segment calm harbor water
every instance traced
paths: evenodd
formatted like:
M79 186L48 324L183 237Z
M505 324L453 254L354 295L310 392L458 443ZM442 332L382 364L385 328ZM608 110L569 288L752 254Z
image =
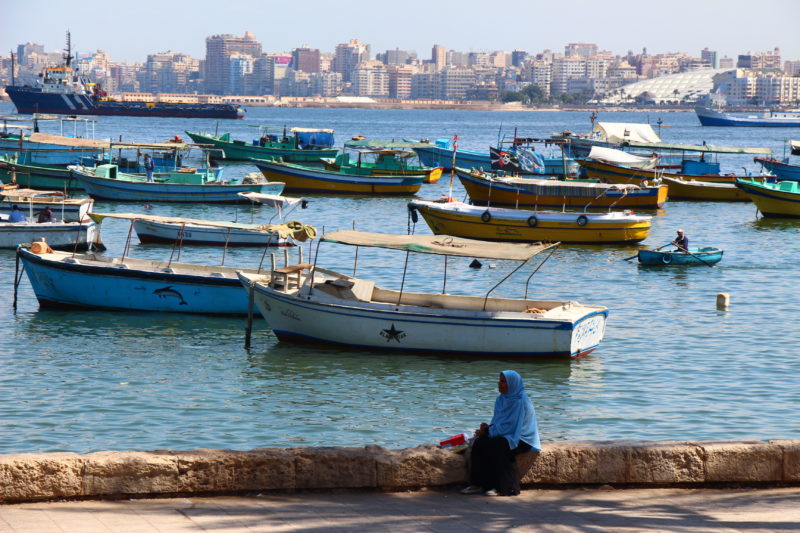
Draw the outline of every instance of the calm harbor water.
M14 252L0 250L0 453L70 451L220 448L246 449L269 446L378 444L394 448L433 442L472 429L491 415L498 372L509 367L521 372L536 406L544 440L641 439L799 439L797 410L800 405L800 312L795 267L800 247L800 221L758 219L753 204L670 202L656 214L647 248L671 242L677 227L685 228L693 246L719 246L726 254L716 268L650 269L622 260L635 254L637 246L563 246L531 280L531 293L546 299L570 299L610 307L605 342L590 356L574 361L512 361L409 355L279 343L261 321L256 322L251 350L243 349L245 319L163 314L40 310L26 277L20 285L18 313L12 313ZM334 128L339 144L354 135L381 138L461 137L463 148L483 150L496 141L499 127L509 135L544 136L566 129L584 133L590 126L586 112L527 112L395 111L251 108L243 121L220 121L218 128L244 140L257 136L259 124ZM310 207L289 216L323 228L405 233L408 223L404 198L311 197ZM670 142L772 147L781 156L784 138L798 135L797 131L701 127L692 113L601 113L600 121L664 122L661 137ZM186 130L215 131L216 120L104 117L97 122L96 137L148 142L165 140ZM448 261L448 292L482 295L516 265L488 260L480 271L468 268L469 259ZM259 207L152 204L150 213L217 220L268 221L271 211ZM360 250L358 273L398 289L405 255L392 251ZM410 289L441 290L442 258L412 257ZM110 256L121 256L129 230L126 221L106 220L102 231ZM354 249L322 244L319 265L350 271ZM220 249L200 247L184 250L181 261L215 264L223 257ZM261 260L260 250L231 250L224 264L253 266ZM171 247L137 244L134 236L132 257L167 258ZM500 287L499 294L520 298L531 266ZM722 159L724 171L758 170L748 155ZM419 191L418 198L434 199L448 191L448 177ZM99 202L95 211L137 212L145 206ZM227 176L239 176L256 169L250 165L227 163ZM730 292L732 304L727 312L714 308L718 292ZM12 113L12 105L0 102L0 114ZM430 233L421 220L415 231ZM455 197L464 197L456 179Z

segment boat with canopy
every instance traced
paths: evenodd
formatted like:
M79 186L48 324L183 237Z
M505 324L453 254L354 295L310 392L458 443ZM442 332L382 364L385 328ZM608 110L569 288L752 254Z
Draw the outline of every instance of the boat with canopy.
M239 278L276 336L282 341L313 342L382 350L446 353L482 357L576 357L588 354L598 346L603 338L608 311L606 307L585 305L572 301L556 301L528 298L528 282L522 299L490 297L497 287L527 264L532 257L549 250L551 256L558 244L516 244L479 241L448 236L400 235L361 232L348 230L326 234L318 241L314 264L302 263L272 270L268 277L239 272ZM518 266L480 297L455 295L446 293L447 261L451 257L484 258L519 262ZM363 247L390 249L406 252L406 258L399 290L383 289L370 280L356 277L358 250ZM412 253L444 255L445 272L441 293L418 293L405 290L409 259ZM324 242L357 247L353 276L318 267L319 245Z

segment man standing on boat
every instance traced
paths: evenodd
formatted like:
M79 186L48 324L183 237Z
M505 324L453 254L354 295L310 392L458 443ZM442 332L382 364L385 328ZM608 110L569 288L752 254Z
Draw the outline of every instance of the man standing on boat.
M671 244L677 247L680 251L684 252L688 252L689 242L688 237L686 237L683 229L677 229L677 237Z
M154 173L155 165L153 160L149 154L144 154L144 161L143 165L146 174L147 182L154 182L153 173Z

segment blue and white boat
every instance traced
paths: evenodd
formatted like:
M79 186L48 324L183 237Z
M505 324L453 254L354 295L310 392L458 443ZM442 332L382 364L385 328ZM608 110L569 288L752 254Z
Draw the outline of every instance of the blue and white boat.
M19 247L18 253L41 307L61 307L232 315L248 314L248 295L242 288L236 272L240 271L255 275L259 274L259 270L237 267L213 266L138 259L128 257L112 258L89 253L81 254L52 251L36 253L25 247Z
M119 172L117 165L106 164L91 168L79 166L70 166L71 177L75 178L92 198L116 201L202 203L244 203L249 201L238 194L249 192L279 195L283 191L284 183L278 182L244 183L245 180L219 180L219 171L188 169L182 169L157 176L153 182L148 182L144 176Z
M689 248L688 252L670 251L642 250L638 251L638 260L642 265L653 266L663 266L672 265L676 266L689 265L687 266L702 265L711 266L719 262L722 258L724 252L720 249L711 247L705 247L703 248Z
M789 163L789 158L785 157L781 160L771 158L757 157L753 160L759 164L766 170L777 177L778 181L800 181L800 165ZM800 141L788 141L790 148L790 154L800 156Z
M766 112L761 115L747 115L719 112L709 108L698 107L694 109L698 118L703 126L730 126L753 127L800 127L800 112L796 111L770 111Z
M452 170L453 164L453 145L450 139L441 138L432 143L416 143L413 147L423 165L431 167L443 167L447 170ZM460 149L456 151L455 167L470 169L474 168L486 171L492 171L491 153ZM566 166L566 175L577 175L579 168L578 164L574 159L557 157L542 157L544 165L543 171L535 173L549 175L564 175Z

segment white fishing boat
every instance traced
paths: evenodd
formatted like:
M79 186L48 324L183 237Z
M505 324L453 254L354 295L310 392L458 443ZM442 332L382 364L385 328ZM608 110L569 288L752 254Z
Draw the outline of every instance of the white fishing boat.
M247 224L239 223L133 213L92 213L92 218L99 223L105 218L126 219L132 221L133 228L142 244L158 243L169 244L177 243L182 244L209 245L235 247L246 246L283 246L294 245L294 241L304 242L317 234L313 227L297 221L289 221L279 224Z
M7 188L0 190L0 213L9 214L15 204L21 208L31 206L35 214L48 206L58 218L67 222L77 222L85 220L93 206L94 200L90 198L71 198L59 191L48 191L28 189L12 188Z
M49 207L51 203L37 204L38 197L35 191L30 191L23 197L28 200L23 203L22 196L17 197L20 203L9 204L9 213L15 206L24 217L24 221L10 222L10 214L0 214L0 249L13 249L24 243L45 242L44 246L56 249L105 249L100 237L100 227L88 217L84 216L81 221L64 221L64 213L51 208L54 220L49 222L38 222L38 214L45 207ZM48 198L49 193L42 193L43 197Z
M476 356L548 357L575 357L587 354L596 348L603 338L608 311L606 307L583 305L573 301L547 301L526 298L518 299L489 297L491 290L484 296L462 296L443 293L417 293L404 291L405 269L400 291L379 288L371 281L321 268L313 264L300 263L272 270L269 277L239 272L240 279L276 336L283 341L318 342L374 349L445 353ZM493 243L447 236L391 235L350 231L341 231L324 235L320 241L349 245L397 249L402 251L465 257L503 259L522 262L511 274L525 265L530 258L557 245Z

